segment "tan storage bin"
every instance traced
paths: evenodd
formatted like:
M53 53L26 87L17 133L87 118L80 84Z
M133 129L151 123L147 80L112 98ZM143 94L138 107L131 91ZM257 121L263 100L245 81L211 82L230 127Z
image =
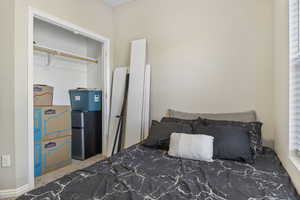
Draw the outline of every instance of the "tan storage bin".
M52 106L53 104L53 87L45 85L35 84L34 85L33 91L34 93L34 106Z
M35 176L39 176L46 173L68 165L72 162L71 153L71 136L66 136L64 137L56 138L52 140L46 141L44 141L40 143L35 143L34 147L35 149Z
M71 135L72 132L71 127L71 107L69 106L50 106L48 107L35 107L34 110L34 141L37 142L45 141L53 139L58 137L62 137L66 136Z

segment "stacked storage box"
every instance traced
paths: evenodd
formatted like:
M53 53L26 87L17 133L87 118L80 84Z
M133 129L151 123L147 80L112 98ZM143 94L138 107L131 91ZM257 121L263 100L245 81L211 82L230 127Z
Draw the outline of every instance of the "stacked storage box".
M52 106L53 98L53 87L45 85L35 84L34 87L34 106Z
M102 97L102 93L100 90L92 89L77 89L73 90L69 90L72 109L72 159L84 160L89 157L93 156L102 152L102 116L101 109L102 105L101 103Z
M48 86L34 85L35 104L34 111L34 133L35 167L35 176L39 176L46 173L62 167L67 165L71 163L71 106L52 106L52 96ZM39 91L42 94L46 94L47 96L40 95L36 95L35 91ZM41 104L40 101L44 101ZM46 103L51 105L45 105ZM39 106L42 104L44 106ZM52 93L53 95L53 88Z

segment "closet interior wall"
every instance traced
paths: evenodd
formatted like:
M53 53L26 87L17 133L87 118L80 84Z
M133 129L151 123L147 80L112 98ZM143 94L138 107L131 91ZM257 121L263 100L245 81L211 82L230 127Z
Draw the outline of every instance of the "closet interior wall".
M93 63L65 57L52 55L34 50L34 84L46 84L54 87L54 92L53 105L70 105L69 95L68 90L80 87L83 88L98 88L102 90L104 85L103 70L102 52L103 44L99 42L62 28L35 18L34 23L34 41L39 45L68 52L79 55L96 59L99 63Z

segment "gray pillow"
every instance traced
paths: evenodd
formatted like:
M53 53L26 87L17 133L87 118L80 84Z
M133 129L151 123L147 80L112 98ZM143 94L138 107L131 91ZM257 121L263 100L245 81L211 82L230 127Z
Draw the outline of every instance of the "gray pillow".
M199 119L194 120L190 120L175 118L167 117L163 117L160 122L163 123L171 123L169 122L174 123L186 124L194 126L193 125L193 124L198 122Z
M167 150L169 149L170 138L171 134L175 132L192 134L192 126L188 124L184 124L178 123L169 122L161 123L153 120L149 135L148 137L143 143L144 146L155 148Z
M190 113L178 111L170 109L168 111L169 117L182 119L189 120L194 120L200 117L203 118L215 120L222 120L233 121L248 122L252 122L257 121L256 114L256 112L254 111L239 112L233 113Z
M213 126L198 126L198 129L193 133L197 134L201 134L208 135L214 137L213 152L213 156L215 159L219 159L232 160L250 163L254 163L254 158L251 149L250 142L250 138L248 133L248 129L244 127L233 126L219 125Z
M258 152L263 152L263 147L262 143L261 130L263 124L262 123L257 121L255 122L244 122L232 121L220 120L200 119L199 117L198 121L193 123L193 129L195 130L199 129L198 128L199 125L200 127L204 125L207 126L214 126L219 125L233 127L243 127L248 129L248 133L250 137L250 145L253 152L255 158Z

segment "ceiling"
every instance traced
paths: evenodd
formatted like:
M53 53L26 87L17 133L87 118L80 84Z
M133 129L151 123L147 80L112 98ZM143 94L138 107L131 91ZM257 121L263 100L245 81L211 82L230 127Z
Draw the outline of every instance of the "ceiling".
M131 0L104 0L105 3L112 7L115 7L128 2L133 1Z

